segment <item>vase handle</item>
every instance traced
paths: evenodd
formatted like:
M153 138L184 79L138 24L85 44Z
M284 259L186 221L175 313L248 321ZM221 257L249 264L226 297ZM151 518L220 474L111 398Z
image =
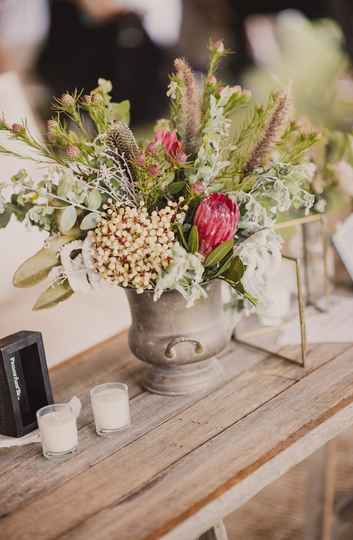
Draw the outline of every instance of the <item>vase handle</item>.
M165 350L165 357L169 358L169 359L174 357L175 355L174 347L178 344L187 342L194 343L195 345L195 352L196 354L200 354L204 351L203 347L201 343L195 339L188 338L184 337L177 337L168 343L168 344Z

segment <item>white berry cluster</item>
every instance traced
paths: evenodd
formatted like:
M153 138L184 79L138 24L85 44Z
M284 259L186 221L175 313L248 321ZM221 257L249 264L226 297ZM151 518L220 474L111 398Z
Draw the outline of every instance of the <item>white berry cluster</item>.
M167 206L157 211L153 211L150 216L146 208L142 203L139 208L116 205L109 199L108 204L104 205L105 215L98 223L93 236L95 267L105 280L115 285L135 288L138 294L153 289L163 270L168 267L172 259L172 249L176 242L172 226L173 221L180 218L178 204L170 201Z

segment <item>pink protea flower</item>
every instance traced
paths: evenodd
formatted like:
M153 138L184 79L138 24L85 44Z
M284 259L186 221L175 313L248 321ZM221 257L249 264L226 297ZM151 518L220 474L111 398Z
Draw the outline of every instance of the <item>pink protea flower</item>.
M232 239L237 229L240 218L240 212L237 204L227 195L220 193L213 193L202 200L197 208L194 219L194 223L198 229L200 245L199 252L206 256L215 248L224 241Z
M187 157L183 150L183 146L182 142L178 139L177 135L176 130L171 132L167 130L160 130L156 132L154 140L155 142L163 145L166 151L172 159L173 158L176 162L182 163L186 161Z

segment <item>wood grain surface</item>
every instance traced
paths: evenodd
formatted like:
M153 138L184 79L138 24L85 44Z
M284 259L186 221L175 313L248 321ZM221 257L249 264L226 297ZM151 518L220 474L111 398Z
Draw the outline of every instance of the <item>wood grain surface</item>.
M208 394L189 397L167 397L150 394L140 387L141 365L128 350L126 332L94 348L50 372L56 401L66 400L76 394L84 402L80 421L80 452L65 463L58 464L45 460L41 455L38 445L0 451L0 540L87 540L145 540L168 539L193 540L282 474L353 423L353 348L351 344L319 345L311 348L309 355L310 368L306 369L239 344L232 344L221 358L227 377L226 383ZM128 383L132 414L132 428L111 438L98 438L95 434L88 393L93 385L114 380Z

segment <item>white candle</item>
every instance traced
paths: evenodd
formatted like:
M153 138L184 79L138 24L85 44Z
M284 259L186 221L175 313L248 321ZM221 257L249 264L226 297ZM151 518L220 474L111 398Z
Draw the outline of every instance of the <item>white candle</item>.
M130 425L130 414L128 393L127 386L119 383L108 383L108 384L97 386L91 392L91 400L97 434L101 435L106 433L119 431Z
M78 445L78 441L77 420L73 412L68 404L58 404L45 407L38 412L38 423L42 441L43 453L45 457L59 457L75 451Z

